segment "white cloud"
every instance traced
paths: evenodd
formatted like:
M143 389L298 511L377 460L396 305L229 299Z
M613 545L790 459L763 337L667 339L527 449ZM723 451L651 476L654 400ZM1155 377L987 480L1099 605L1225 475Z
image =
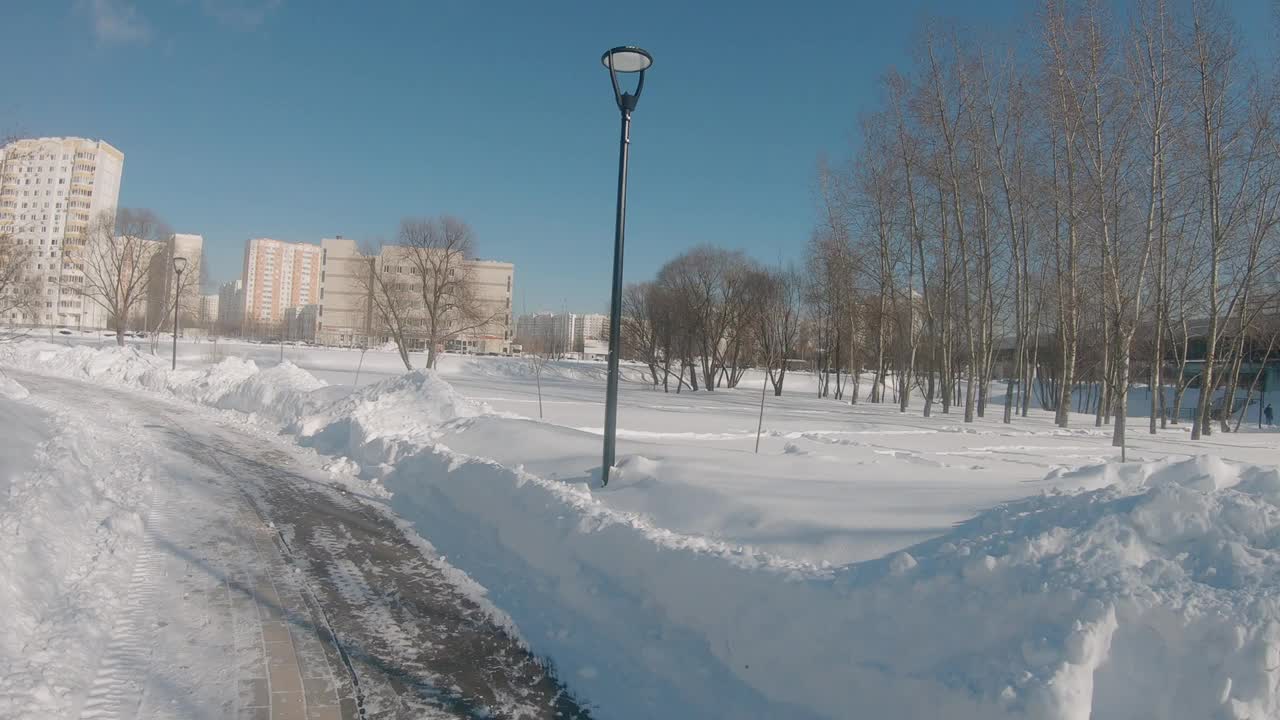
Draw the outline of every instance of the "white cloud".
M224 25L244 30L252 30L262 25L270 14L283 4L283 0L201 0L201 7L204 13Z
M136 6L127 0L81 0L77 7L89 17L94 35L99 42L105 44L145 44L151 38L151 28L145 17L141 15Z

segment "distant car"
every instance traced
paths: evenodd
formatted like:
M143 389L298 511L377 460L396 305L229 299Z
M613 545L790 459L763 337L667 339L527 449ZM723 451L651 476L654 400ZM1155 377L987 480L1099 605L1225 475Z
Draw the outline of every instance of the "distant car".
M74 333L70 330L66 329L61 329L57 332L62 335L71 335Z

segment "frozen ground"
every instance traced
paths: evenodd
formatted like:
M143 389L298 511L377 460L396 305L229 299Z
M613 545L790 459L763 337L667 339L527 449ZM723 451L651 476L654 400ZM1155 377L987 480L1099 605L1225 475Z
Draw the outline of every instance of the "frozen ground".
M618 472L607 490L597 487L602 366L572 363L553 365L542 378L543 421L538 420L537 385L525 360L446 357L440 372L403 375L393 354L369 352L362 361L359 392L351 392L359 352L286 348L283 366L278 346L183 344L178 373L167 372L167 360L118 351L24 346L11 363L241 411L332 458L331 466L363 477L371 493L390 492L389 506L481 585L536 651L553 659L574 693L594 702L600 717L641 717L1268 718L1280 714L1280 603L1274 592L1280 560L1280 478L1272 466L1272 433L1219 434L1193 446L1180 428L1149 437L1136 428L1128 464L1118 465L1107 429L1095 430L1084 416L1064 432L1041 415L1006 426L991 418L967 426L950 417L923 418L885 406L848 405L810 397L811 377L792 376L786 397L768 397L760 454L752 452L759 389L675 395L623 383Z

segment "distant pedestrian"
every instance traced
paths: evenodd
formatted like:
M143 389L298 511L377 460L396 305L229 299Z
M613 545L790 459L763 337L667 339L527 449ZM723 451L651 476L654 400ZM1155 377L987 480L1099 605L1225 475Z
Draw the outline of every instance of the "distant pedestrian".
M1274 415L1272 406L1269 402L1264 409L1264 415L1267 426L1272 426L1273 420Z

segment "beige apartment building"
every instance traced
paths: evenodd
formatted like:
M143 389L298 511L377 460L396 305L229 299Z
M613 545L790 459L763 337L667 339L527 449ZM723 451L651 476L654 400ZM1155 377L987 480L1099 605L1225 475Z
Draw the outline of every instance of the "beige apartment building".
M357 347L378 344L386 341L385 333L380 332L367 289L370 283L360 278L372 272L395 272L407 264L399 260L403 248L385 245L376 257L362 254L354 240L339 238L321 240L322 264L320 299L317 311L316 340L322 344ZM493 319L483 326L463 332L452 339L443 350L482 354L510 354L512 342L511 300L515 265L505 262L474 259L466 262L467 271L472 275L473 286L481 300L484 315ZM416 350L422 348L423 338L416 338Z
M283 332L287 309L314 304L318 301L321 271L321 246L307 243L292 243L266 238L247 240L243 273L243 331L250 335L277 335Z
M1 321L13 324L105 328L110 320L97 304L81 295L78 289L83 283L83 273L64 256L87 241L91 221L104 212L116 212L125 155L105 141L71 137L46 137L17 140L0 148L0 233L12 236L32 250L27 272L39 279L39 303L29 314L14 313Z
M200 315L200 264L203 258L203 237L198 234L176 233L163 242L161 248L152 255L149 279L146 288L146 330L152 332L172 329L173 303L177 278L172 261L180 256L188 262L182 278L182 293L179 309L182 314L181 326L191 326Z
M362 255L355 241L339 237L321 240L321 285L317 315L316 340L322 344L349 347L366 347L374 343L370 336L373 325L371 299L367 291L368 283L360 279L373 271L375 259Z

